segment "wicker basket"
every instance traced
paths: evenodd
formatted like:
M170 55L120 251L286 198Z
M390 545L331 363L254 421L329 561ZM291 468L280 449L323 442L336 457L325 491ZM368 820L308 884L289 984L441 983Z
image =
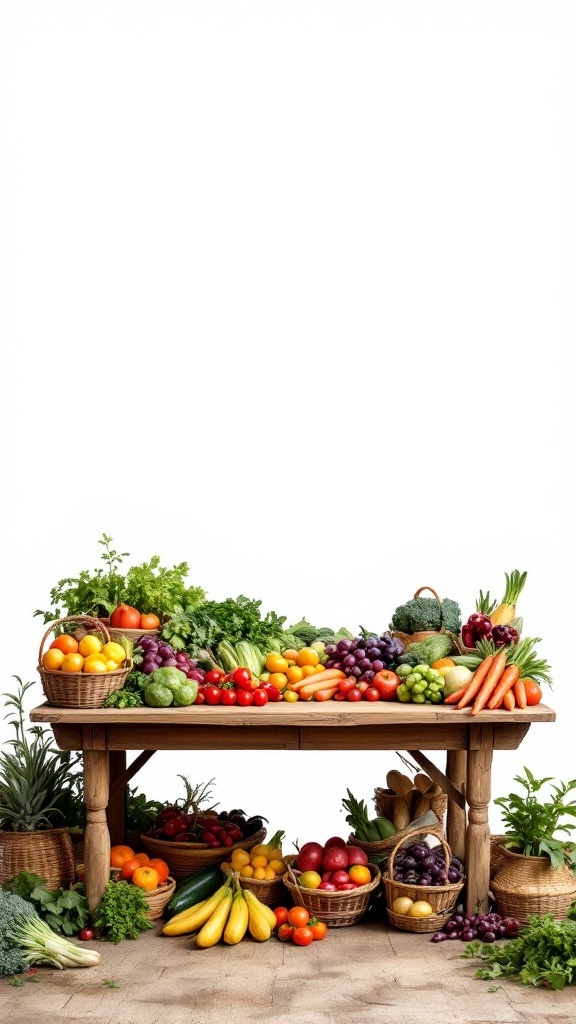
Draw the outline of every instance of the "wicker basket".
M364 851L369 857L372 855L389 854L398 843L414 835L423 834L423 832L408 828L398 831L390 838L372 842L366 842L359 840L353 833L349 838L348 843L358 847ZM444 836L444 828L442 820L435 825L431 825L427 827L424 834L431 835L441 838Z
M286 892L283 875L267 880L262 880L241 876L240 881L242 888L251 891L257 898L262 903L268 906L272 906L285 898Z
M401 930L416 932L425 932L436 931L451 915L457 902L457 898L464 885L464 880L458 883L441 886L432 886L412 885L394 880L394 858L400 847L406 840L401 839L391 852L386 873L383 878L387 914L391 922ZM422 900L427 902L432 906L434 914L426 918L413 918L406 915L398 915L392 909L393 903L399 897L407 897L415 901ZM450 864L451 850L441 835L440 842L444 849L447 871ZM413 833L414 838L428 834L425 830Z
M409 644L423 641L429 638L446 632L443 619L443 612L441 599L434 589L430 587L424 586L416 591L413 599L417 599L423 591L428 590L434 596L440 607L440 612L442 625L440 630L430 630L417 632L413 634L408 634L400 631L390 630L391 634L402 642L406 649ZM453 634L449 633L450 637L453 638Z
M491 835L490 840L490 878L492 881L500 867L504 861L504 855L502 848L508 837L504 835Z
M357 924L368 909L372 895L379 885L381 880L381 873L376 865L368 864L372 877L371 882L354 890L341 892L334 892L304 888L294 883L288 871L283 877L283 882L291 895L294 905L304 906L310 914L319 918L330 927L341 927ZM301 872L293 871L296 880Z
M169 866L171 875L178 883L201 868L207 866L220 864L228 859L234 850L239 848L249 850L254 846L262 842L266 835L267 830L263 829L251 837L243 840L229 847L209 848L206 844L177 842L159 839L142 834L141 841L143 848L150 857L158 857L164 860Z
M497 912L503 917L513 917L521 924L526 924L529 914L541 915L551 912L558 921L564 919L571 904L576 901L576 880L566 863L557 869L552 869L549 857L533 857L514 852L501 846L502 860L499 868L490 886L495 899Z
M50 671L45 669L42 664L45 643L49 635L57 626L67 622L79 622L89 625L90 631L101 633L106 643L110 641L110 635L105 625L98 620L88 616L69 616L55 621L49 627L42 639L39 651L38 669L48 703L56 707L81 708L100 708L108 695L122 688L132 666L132 662L127 660L120 669L111 672L97 673Z
M162 917L163 912L167 904L171 898L176 888L176 881L173 877L169 876L166 881L160 884L156 889L148 891L142 889L142 894L149 908L144 915L151 920L156 920Z
M0 885L21 872L26 871L36 874L45 879L48 889L67 888L75 881L75 866L73 846L68 827L25 832L0 831Z

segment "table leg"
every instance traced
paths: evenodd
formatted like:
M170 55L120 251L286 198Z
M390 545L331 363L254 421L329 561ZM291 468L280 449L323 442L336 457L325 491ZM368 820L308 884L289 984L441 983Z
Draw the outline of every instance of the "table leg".
M466 809L458 806L454 800L448 799L446 831L448 843L454 855L464 861L465 855L466 823ZM448 750L446 764L446 776L461 793L465 794L466 786L467 756L465 750Z
M488 911L488 894L490 883L490 829L488 819L488 809L491 792L491 772L493 748L493 727L488 725L471 726L467 759L468 760L466 794L469 811L466 835L466 868L467 914Z
M109 768L108 751L86 749L84 753L84 794L86 806L85 853L85 872L84 885L89 906L92 911L98 905L110 876L110 839L106 816L109 792Z

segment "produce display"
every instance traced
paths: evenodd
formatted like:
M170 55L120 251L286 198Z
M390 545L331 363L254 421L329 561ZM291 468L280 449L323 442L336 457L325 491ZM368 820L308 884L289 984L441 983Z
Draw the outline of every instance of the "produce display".
M162 934L169 936L195 934L196 945L200 948L209 948L221 940L230 945L234 945L241 941L248 932L256 941L266 941L271 935L277 924L276 917L269 907L259 901L253 893L241 887L238 873L228 872L226 880L212 895L172 916L162 929Z
M476 970L476 977L487 980L508 978L526 985L543 986L552 990L561 990L567 985L576 984L576 906L572 905L566 920L556 921L551 913L540 916L533 915L517 937L503 945L486 944L486 934L482 940L470 942L462 956L466 958L478 958L486 965Z
M204 807L210 800L212 795L209 788L214 780L192 786L186 776L178 775L182 780L186 790L184 798L162 808L158 813L146 833L158 839L186 843L203 843L209 848L221 848L230 847L249 838L262 830L265 819L258 815L248 817L242 809L235 808L230 811L217 811L216 806Z
M169 866L164 860L157 858L151 858L144 852L135 853L130 847L121 845L111 847L110 866L119 869L122 879L129 882L146 891L153 891L166 881L169 876Z

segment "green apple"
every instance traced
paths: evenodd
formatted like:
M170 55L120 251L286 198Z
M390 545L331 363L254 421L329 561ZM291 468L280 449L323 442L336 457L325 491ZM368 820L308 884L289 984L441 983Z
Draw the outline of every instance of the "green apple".
M309 870L302 873L299 877L299 883L302 887L316 890L322 881L321 875L317 872L312 870Z

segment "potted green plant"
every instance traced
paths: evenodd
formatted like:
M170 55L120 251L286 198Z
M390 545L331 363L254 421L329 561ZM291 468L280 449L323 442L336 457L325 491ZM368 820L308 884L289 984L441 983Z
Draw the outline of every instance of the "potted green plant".
M526 923L529 914L542 914L551 912L560 920L565 917L570 906L576 899L576 844L560 834L570 835L576 825L563 819L576 816L576 801L568 798L576 789L576 780L556 785L551 777L537 779L525 766L523 775L513 778L524 790L524 794L513 793L496 799L494 803L501 807L505 831L500 850L503 858L492 882L492 889L499 913ZM547 784L551 784L549 798L545 800L540 793Z
M65 888L74 882L74 858L66 811L70 788L76 784L74 769L80 758L53 746L51 735L39 726L25 727L24 697L32 682L24 683L15 675L18 685L16 694L3 694L9 713L4 716L14 728L16 737L6 743L0 753L0 884L25 870L44 877L50 888Z

